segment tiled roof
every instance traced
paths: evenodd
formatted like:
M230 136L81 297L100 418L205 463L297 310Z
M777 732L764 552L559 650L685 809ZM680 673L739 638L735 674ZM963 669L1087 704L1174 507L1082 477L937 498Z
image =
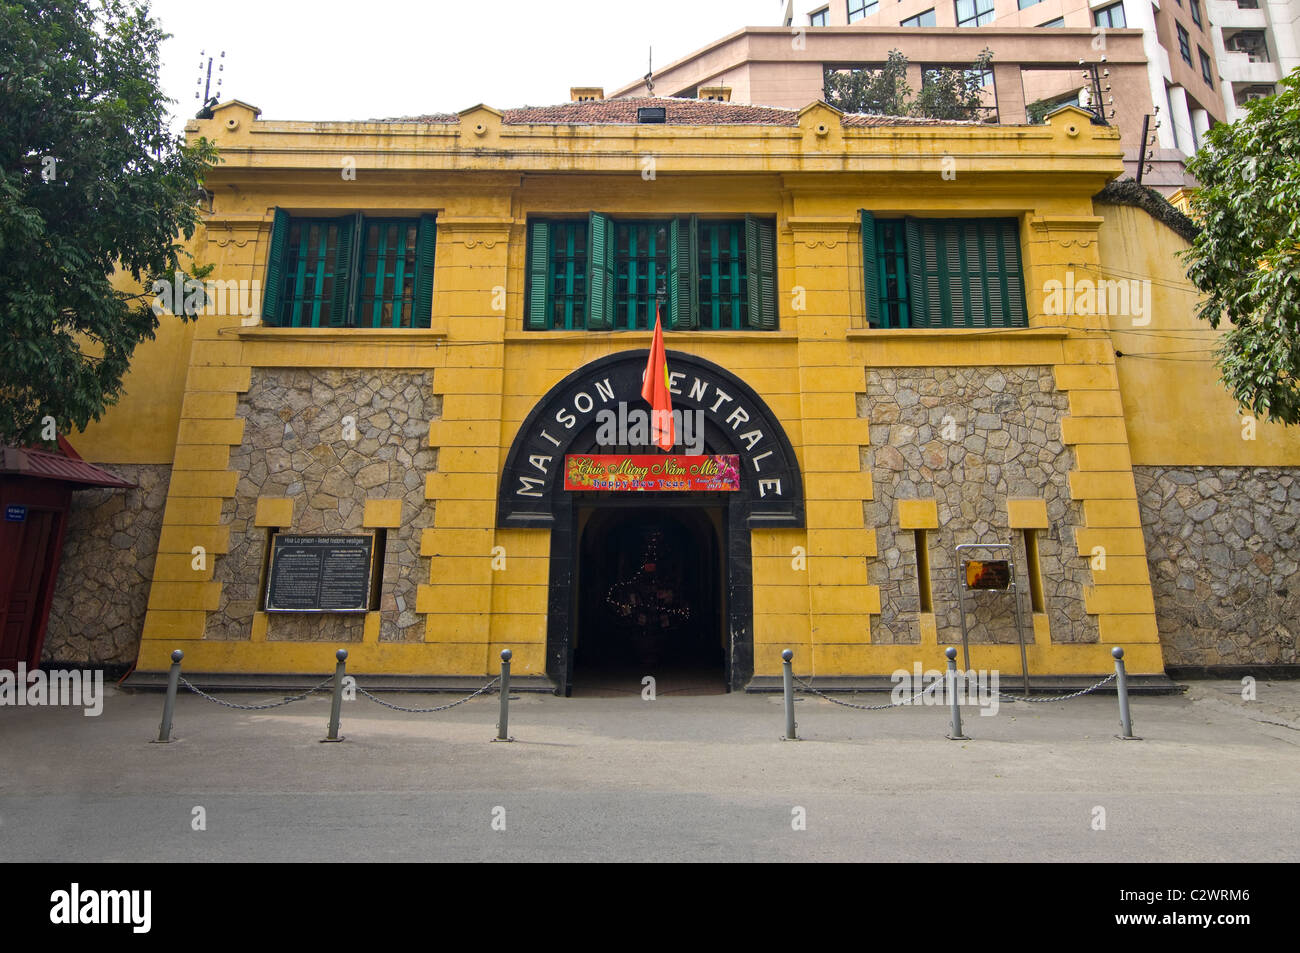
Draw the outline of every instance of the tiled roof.
M789 109L714 101L667 97L642 98L570 103L540 107L527 107L506 110L504 122L508 124L637 124L637 109L648 106L666 108L666 123L677 125L751 124L792 126L797 124L797 112Z
M844 114L842 118L842 124L846 127L907 126L962 126L983 125L986 123L976 120L949 120L924 117L906 117L871 114Z
M527 106L503 110L503 123L509 125L531 124L566 125L637 124L637 110L644 106L660 106L666 109L666 123L672 125L718 125L739 124L793 126L798 124L797 110L776 107L673 97L643 97L638 98L566 103L547 106ZM843 118L844 126L955 125L967 124L925 118L846 114ZM378 122L453 123L460 121L455 114L439 114L386 118Z
M79 459L74 459L59 453L30 448L2 447L0 451L0 475L12 475L99 487L133 488L136 484L124 480L105 470Z

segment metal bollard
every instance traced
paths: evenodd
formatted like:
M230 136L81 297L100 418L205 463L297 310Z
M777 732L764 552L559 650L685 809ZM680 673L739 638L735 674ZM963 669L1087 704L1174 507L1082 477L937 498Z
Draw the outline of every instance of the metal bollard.
M505 649L500 652L501 664L500 687L500 707L498 729L498 734L492 741L509 742L515 740L508 735L510 676L510 670L512 655L511 650Z
M172 663L169 670L163 716L158 737L154 743L166 744L172 741L171 735L175 702L178 689L183 652L178 649L171 654Z
M1119 700L1121 735L1115 736L1121 740L1143 740L1133 734L1131 717L1129 705L1125 664L1123 660L1124 652L1121 647L1116 647L1111 651L1115 661L1117 695Z
M345 739L339 735L343 683L346 675L346 660L349 653L344 649L339 649L336 653L337 662L332 693L331 710L328 728L327 737L321 742L339 742Z
M951 740L970 740L963 732L956 688L956 667L955 658L957 653L955 647L950 647L945 650L947 661L946 687L948 691L950 703L950 729L946 737Z
M783 667L784 705L785 709L786 733L783 740L792 741L798 741L794 709L792 662L793 652L789 648L782 651Z

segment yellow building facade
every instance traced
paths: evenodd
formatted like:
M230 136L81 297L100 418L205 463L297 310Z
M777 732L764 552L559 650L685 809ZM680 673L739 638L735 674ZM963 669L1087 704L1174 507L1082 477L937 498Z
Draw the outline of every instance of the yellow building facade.
M509 647L516 673L565 692L600 674L690 663L729 690L764 685L790 647L800 674L860 679L942 664L942 649L967 637L971 667L1019 673L1022 651L1008 594L959 591L959 544L1004 543L1013 557L1029 672L1056 680L1106 673L1116 644L1137 676L1160 676L1168 665L1295 664L1279 603L1242 597L1300 579L1287 551L1300 502L1300 440L1261 422L1251 432L1213 379L1210 335L1193 318L1194 297L1173 255L1187 240L1140 208L1093 199L1123 170L1118 133L1067 107L1036 127L987 126L846 116L818 102L796 111L684 100L640 100L356 123L272 122L237 100L186 130L218 141L223 161L206 183L214 198L192 252L222 283L248 282L255 302L185 324L167 315L158 341L142 347L122 405L74 441L85 457L146 482L120 507L105 493L83 505L85 544L60 580L46 657L93 655L96 604L81 593L88 576L109 589L116 551L133 549L148 601L115 614L116 633L138 631L138 673L161 673L178 647L190 673L291 676L328 671L336 648L349 649L349 671L394 680L482 678ZM702 451L739 461L739 490L645 494L564 490L564 457L599 452L598 411L638 408L655 301L664 308L674 407L702 421ZM369 536L382 554L364 613L267 612L267 574L276 536ZM383 308L356 294L330 327L326 263L349 236L364 297L394 258L407 291ZM1232 495L1247 476L1270 505L1264 529L1235 522L1259 514L1258 501ZM656 453L632 438L610 452ZM613 306L599 319L600 288Z

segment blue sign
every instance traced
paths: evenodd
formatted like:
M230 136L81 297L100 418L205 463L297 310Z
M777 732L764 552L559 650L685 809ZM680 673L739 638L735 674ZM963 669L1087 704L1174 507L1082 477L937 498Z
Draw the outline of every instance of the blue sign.
M12 522L25 522L27 518L28 508L24 505L7 505L5 509L5 521Z

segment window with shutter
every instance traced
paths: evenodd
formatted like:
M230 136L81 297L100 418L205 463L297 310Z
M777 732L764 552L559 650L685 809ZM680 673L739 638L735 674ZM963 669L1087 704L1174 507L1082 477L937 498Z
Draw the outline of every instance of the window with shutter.
M667 330L713 330L774 329L777 325L775 222L768 219L701 221L694 215L651 221L621 221L593 211L586 222L537 219L529 222L525 327L530 330L647 330L653 328L657 307Z
M869 327L916 328L960 327L983 328L1022 327L1028 324L1019 245L1019 225L1015 219L932 219L876 220L871 228L871 212L862 213L864 285Z
M669 291L670 265L670 221L618 221L613 224L614 241L612 315L607 327L617 330L653 330L657 308L660 307L665 327L672 326L673 317Z
M744 221L706 221L699 224L698 288L702 328L709 330L734 330L748 327L750 314L748 248Z
M419 222L414 221L366 220L364 246L361 264L355 325L359 327L379 328L392 327L411 327L415 297L415 279Z
M367 219L359 213L341 218L291 218L278 208L274 217L267 269L267 289L263 304L263 322L269 325L288 327L349 327L392 328L429 327L437 223L431 214L418 219Z
M343 219L290 219L282 262L281 302L275 324L288 327L317 327L337 324L334 315L339 307L346 309L346 300L340 302L338 293L341 288L346 292L352 218Z

